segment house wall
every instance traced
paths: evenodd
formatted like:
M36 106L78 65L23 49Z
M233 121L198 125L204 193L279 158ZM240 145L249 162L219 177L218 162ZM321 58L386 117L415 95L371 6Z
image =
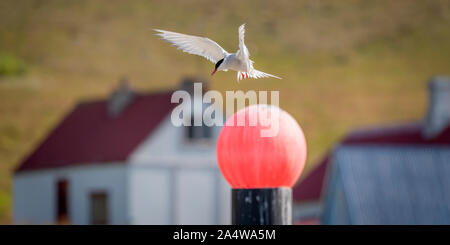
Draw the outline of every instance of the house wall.
M231 189L220 172L216 161L215 142L220 131L219 127L213 128L213 136L210 141L196 142L189 142L185 137L185 127L173 127L169 115L153 133L130 157L130 199L132 223L137 224L231 224L230 216L231 204Z
M68 182L68 212L70 223L75 224L89 224L90 220L90 194L95 191L105 191L108 195L108 211L109 223L114 224L128 224L128 217L126 195L126 166L122 164L109 164L107 165L92 165L84 167L70 167L58 169L33 171L26 172L15 174L13 178L13 215L14 223L21 224L25 223L40 224L51 224L57 222L56 212L57 192L56 186L59 179L66 179Z
M13 215L14 223L19 224L30 224L34 223L43 224L47 224L54 223L56 214L55 211L55 183L56 185L54 178L51 173L45 173L43 171L26 174L15 175L13 179Z
M130 223L139 225L144 224L159 224L164 225L171 224L172 222L171 214L173 194L171 191L173 187L171 172L166 168L131 168L129 174L129 189L128 198L130 201Z
M79 169L72 171L67 171L69 174L71 182L69 189L71 193L70 205L71 221L74 224L90 224L90 201L89 197L91 192L104 191L108 194L108 210L109 224L129 224L128 209L128 204L126 192L127 190L127 166L121 165L116 166L112 165L91 167Z
M213 127L212 130L213 130L211 140L205 141L190 142L186 137L186 127L173 127L169 114L158 127L158 128L153 131L151 136L140 145L131 155L128 160L134 164L141 165L166 166L199 167L217 167L215 147L217 138L220 132L221 127Z
M230 223L230 202L228 194L229 190L227 184L222 181L221 174L216 169L200 168L195 169L185 168L176 168L150 167L134 166L130 171L130 206L131 218L130 223L135 224L190 224L188 225L226 224Z

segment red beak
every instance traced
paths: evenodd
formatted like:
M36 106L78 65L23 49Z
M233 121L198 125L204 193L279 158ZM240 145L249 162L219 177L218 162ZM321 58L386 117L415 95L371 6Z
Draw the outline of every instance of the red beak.
M211 74L211 76L215 74L217 70L216 68Z

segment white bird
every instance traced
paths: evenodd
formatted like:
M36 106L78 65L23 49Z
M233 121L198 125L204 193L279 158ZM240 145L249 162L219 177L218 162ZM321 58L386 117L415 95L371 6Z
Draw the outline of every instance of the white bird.
M172 44L184 52L196 55L202 56L214 63L215 63L215 68L211 75L213 75L218 71L228 71L228 69L237 71L237 80L248 78L256 78L254 79L269 77L280 79L279 77L254 69L253 65L253 61L249 59L249 52L244 42L245 24L244 24L239 27L239 50L235 53L229 53L214 41L208 38L183 34L164 30L154 29L162 39Z

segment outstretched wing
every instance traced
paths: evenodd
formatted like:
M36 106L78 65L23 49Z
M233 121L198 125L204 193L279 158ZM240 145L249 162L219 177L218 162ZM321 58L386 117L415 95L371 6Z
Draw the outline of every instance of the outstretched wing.
M257 79L260 78L271 77L279 79L281 79L281 78L274 75L270 74L254 69L253 65L253 61L249 59L250 54L244 42L245 32L245 24L242 24L239 28L239 49L236 54L237 58L239 59L246 64L247 68L247 72L238 71L237 75L237 79L238 81L242 79L251 78Z
M251 62L249 58L250 55L248 50L246 46L244 41L245 37L245 24L242 24L239 28L238 35L239 33L239 49L237 52L236 56L241 60L247 64L248 68L249 71L250 69Z
M228 53L219 45L215 42L208 38L183 34L174 32L166 31L157 29L153 29L159 33L155 34L159 36L164 40L172 44L182 51L192 54L202 56L214 63L216 63L220 60L224 58Z

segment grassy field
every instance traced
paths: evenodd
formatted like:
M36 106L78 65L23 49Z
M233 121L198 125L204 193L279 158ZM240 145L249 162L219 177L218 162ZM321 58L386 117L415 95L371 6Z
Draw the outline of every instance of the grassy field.
M11 218L11 171L46 135L79 100L108 96L123 75L129 79L133 87L141 91L150 91L174 88L184 75L194 75L210 79L211 88L221 90L280 90L280 107L293 115L304 129L309 147L307 169L311 168L324 152L352 128L422 119L427 105L426 81L435 74L450 74L450 1L430 1L416 0L394 1L385 0L307 1L191 1L187 0L167 1L111 1L1 0L0 5L0 56L11 57L0 62L22 65L25 72L0 75L0 223L9 223ZM243 23L247 24L246 43L258 69L283 77L283 79L246 80L237 84L235 72L217 73L211 80L209 75L214 66L202 58L184 54L154 36L153 28L157 28L207 36L221 44L231 53L237 49L237 27Z

